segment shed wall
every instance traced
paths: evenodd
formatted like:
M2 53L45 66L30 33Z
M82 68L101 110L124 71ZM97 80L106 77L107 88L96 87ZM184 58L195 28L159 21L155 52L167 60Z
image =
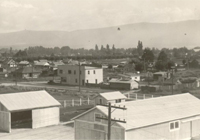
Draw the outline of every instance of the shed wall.
M148 139L156 140L167 139L180 140L192 138L191 137L190 122L180 122L180 129L174 131L170 131L169 127L169 123L168 122L166 123L160 124L148 127L146 127L138 129L127 131L126 132L126 139L129 140L135 139L139 140ZM196 131L198 130L194 130L192 131Z
M9 132L10 134L11 130L11 119L10 114L11 113L7 112L0 111L0 130L2 131Z
M43 127L51 125L55 125L59 124L60 117L59 116L59 107L53 107L49 108L45 108L32 110L32 127L35 128Z
M98 109L96 109L92 111L87 113L84 115L76 119L75 120L75 140L103 140L107 139L107 121L105 120L100 121L102 122L95 122L94 119L95 119L94 116L95 113L99 113L103 115ZM119 125L115 123L112 125L111 132L111 139L114 140L124 140L125 138L124 128L123 128ZM103 127L103 130L99 130L94 128L95 123L96 124L99 125Z

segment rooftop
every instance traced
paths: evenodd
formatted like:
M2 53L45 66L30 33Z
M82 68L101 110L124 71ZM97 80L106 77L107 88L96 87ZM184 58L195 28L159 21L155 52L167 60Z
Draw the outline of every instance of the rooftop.
M186 94L173 95L169 96L165 96L157 98L146 99L146 100L133 101L118 103L116 105L124 106L128 109L127 110L123 110L117 109L113 112L112 113L112 118L118 118L125 119L127 123L117 123L119 124L127 130L148 126L157 124L171 121L190 117L195 116L200 114L200 100L192 95L188 93L184 93ZM95 107L103 113L103 114L107 115L108 109L109 108L101 106L97 106Z
M3 104L8 111L26 110L31 109L39 108L43 107L58 106L61 104L44 90L41 91L34 91L26 92L14 93L4 94L0 94L0 103Z
M118 91L113 91L115 92L110 92L100 93L100 97L101 96L107 100L111 100L122 99L126 99L127 97L120 92Z

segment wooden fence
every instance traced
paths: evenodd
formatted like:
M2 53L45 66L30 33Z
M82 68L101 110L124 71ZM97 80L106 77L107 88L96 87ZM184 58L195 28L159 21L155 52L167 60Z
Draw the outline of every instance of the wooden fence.
M127 100L140 100L153 98L157 97L161 97L158 95L145 94L131 93L125 93L127 94L123 94L129 99Z
M87 100L83 99L79 98L81 99L76 100L78 99L74 100L75 99L69 100L59 100L60 104L61 104L61 108L70 107L78 106L89 105L94 105L95 104L94 100L90 100L89 97Z

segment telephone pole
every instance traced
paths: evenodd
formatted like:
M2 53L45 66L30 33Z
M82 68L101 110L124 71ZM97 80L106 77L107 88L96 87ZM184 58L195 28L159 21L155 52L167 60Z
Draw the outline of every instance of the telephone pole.
M111 103L107 104L109 105L104 105L98 104L102 106L108 107L108 117L97 117L95 118L106 120L108 121L108 135L107 136L108 140L111 140L111 125L112 127L111 122L114 121L112 122L116 122L127 123L125 122L127 121L123 120L118 119L120 120L113 119L111 118L111 114L113 111L111 113L111 108L119 109L126 110L127 108L126 109L124 105L124 107L116 106L111 106Z

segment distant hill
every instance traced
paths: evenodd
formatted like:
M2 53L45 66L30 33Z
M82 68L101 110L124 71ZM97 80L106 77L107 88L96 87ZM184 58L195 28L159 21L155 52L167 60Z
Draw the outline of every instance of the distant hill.
M79 30L70 32L64 31L32 31L28 30L16 32L4 33L0 33L0 47L11 47L22 48L31 46L40 45L46 47L53 47L57 46L60 47L65 46L69 46L72 48L85 48L89 49L94 48L96 43L99 47L104 44L104 48L108 43L111 47L114 43L116 48L123 48L136 47L138 40L142 41L144 47L152 47L159 48L166 47L170 48L177 47L181 47L185 46L189 48L193 48L200 45L200 20L191 20L189 21L185 21L169 23L137 23L119 26L103 28L95 29Z

